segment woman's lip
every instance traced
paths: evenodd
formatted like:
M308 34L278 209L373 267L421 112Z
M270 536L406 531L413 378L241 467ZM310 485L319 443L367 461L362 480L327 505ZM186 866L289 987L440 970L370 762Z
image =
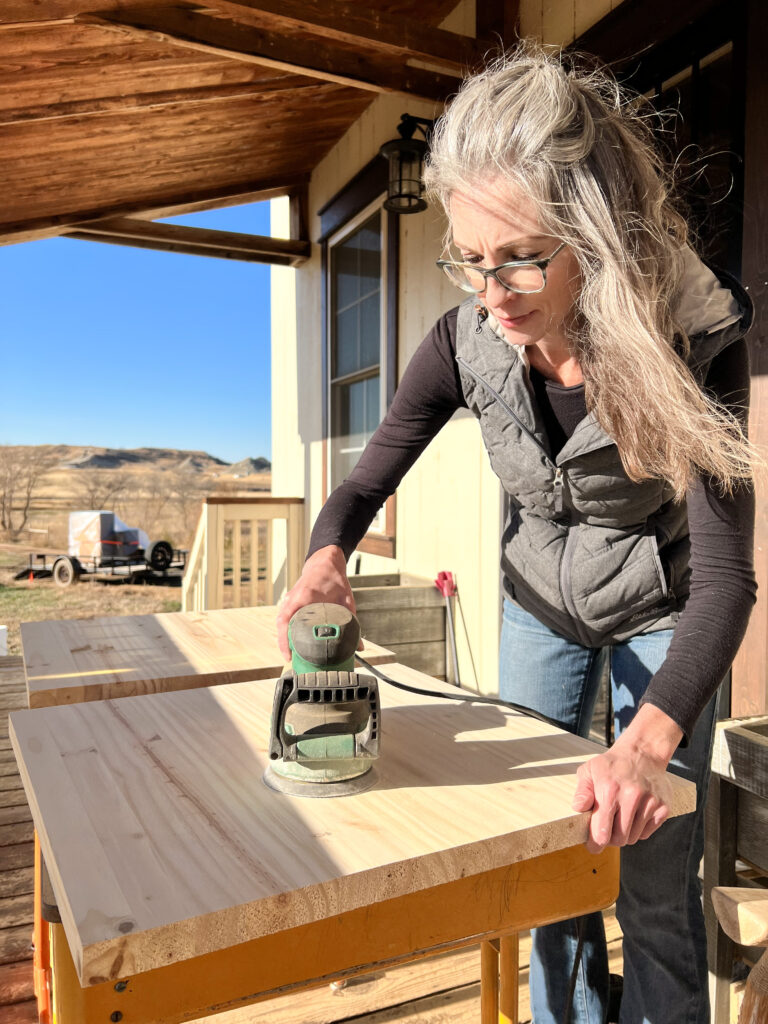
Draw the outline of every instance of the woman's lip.
M534 311L530 311L530 312L514 318L505 317L497 313L496 317L500 324L504 327L516 328L522 324L531 316Z

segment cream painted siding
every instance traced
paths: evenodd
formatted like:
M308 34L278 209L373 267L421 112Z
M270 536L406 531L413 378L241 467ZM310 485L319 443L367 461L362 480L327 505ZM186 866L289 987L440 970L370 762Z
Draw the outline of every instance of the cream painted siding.
M491 472L474 417L462 410L453 417L402 482L397 495L397 557L393 560L362 554L361 569L364 573L399 570L432 578L441 570L452 570L459 586L461 608L456 618L462 683L490 692L496 691L500 616L499 541L501 530L501 494L498 482ZM314 521L322 506L322 452L321 273L319 245L314 245L311 259L298 270L272 269L272 384L273 492L279 495L305 496L308 528ZM442 247L444 221L438 211L400 217L398 371L400 375L432 323L462 297L433 267ZM309 200L311 239L319 238L318 210L376 155L381 144L393 137L402 112L433 118L439 111L431 105L399 97L379 96L317 167L311 179ZM567 43L610 10L612 0L521 0L521 23L524 33L544 36L546 42ZM443 26L468 34L473 32L474 2L465 0ZM287 200L274 200L272 206L272 234L286 236L288 221Z

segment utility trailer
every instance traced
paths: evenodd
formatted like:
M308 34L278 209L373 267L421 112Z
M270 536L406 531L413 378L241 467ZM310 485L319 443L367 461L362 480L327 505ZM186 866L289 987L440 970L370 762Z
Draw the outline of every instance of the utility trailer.
M167 540L150 541L148 536L143 530L126 526L114 513L105 510L72 512L69 518L69 552L52 557L45 554L30 554L27 566L16 574L16 579L35 579L52 578L58 587L67 587L84 577L117 582L149 583L180 586L186 563L186 551L173 548Z

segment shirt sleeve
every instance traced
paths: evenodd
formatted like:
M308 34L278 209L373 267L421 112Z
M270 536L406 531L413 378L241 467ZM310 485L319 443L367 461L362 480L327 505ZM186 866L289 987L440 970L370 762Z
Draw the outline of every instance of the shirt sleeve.
M753 561L755 495L751 485L740 485L731 496L723 496L712 481L699 480L690 488L687 498L690 541L690 594L679 619L664 663L651 680L641 703L648 702L660 708L680 726L688 740L700 714L726 674L744 637L757 592ZM708 390L746 425L749 399L749 365L746 341L742 337L713 360L706 382Z
M341 546L347 559L357 546L384 501L394 492L407 471L457 409L466 405L455 360L456 308L440 318L421 344L406 369L389 411L369 442L353 471L332 493L317 518L310 540L308 555L329 544Z

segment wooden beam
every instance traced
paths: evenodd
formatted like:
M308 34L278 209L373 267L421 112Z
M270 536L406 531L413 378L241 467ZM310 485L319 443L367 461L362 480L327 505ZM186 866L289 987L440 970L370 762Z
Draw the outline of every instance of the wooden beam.
M110 114L117 111L125 113L196 103L202 104L226 101L267 93L272 96L278 93L305 88L314 83L305 76L291 75L275 82L240 83L114 96L96 97L83 100L63 101L17 109L10 113L0 113L0 127L30 121L41 122L75 117L79 118Z
M16 224L8 223L0 227L0 246L60 236L75 228L82 229L85 223L97 223L107 218L129 216L139 219L158 219L218 208L268 200L288 193L306 182L306 176L299 175L293 178L236 183L212 189L202 189L169 197L162 205L148 207L146 203L120 204L109 209L96 210L85 213L38 218Z
M186 47L197 51L277 69L377 93L398 93L443 102L459 85L458 78L403 65L399 67L375 63L347 50L336 49L321 40L288 39L276 33L178 8L159 8L150 10L126 10L78 15L77 22L99 25L125 35Z
M493 49L498 49L499 42L505 48L513 45L517 37L519 25L520 0L482 0L476 4L476 36L480 39L490 39Z
M309 212L308 185L305 184L289 193L289 199L290 239L296 239L309 238Z
M344 0L227 0L220 6L231 13L239 9L253 13L265 27L271 24L278 31L293 27L325 39L345 43L357 48L374 49L383 55L417 59L450 69L461 74L482 61L483 54L494 41L487 36L477 39L442 29L398 13L392 14L380 9L367 9L362 5ZM479 0L478 7L486 6L491 0Z
M66 237L164 251L297 267L309 257L312 248L308 240L280 239L243 233L199 228L161 223L130 218L113 218L77 226L65 232Z

